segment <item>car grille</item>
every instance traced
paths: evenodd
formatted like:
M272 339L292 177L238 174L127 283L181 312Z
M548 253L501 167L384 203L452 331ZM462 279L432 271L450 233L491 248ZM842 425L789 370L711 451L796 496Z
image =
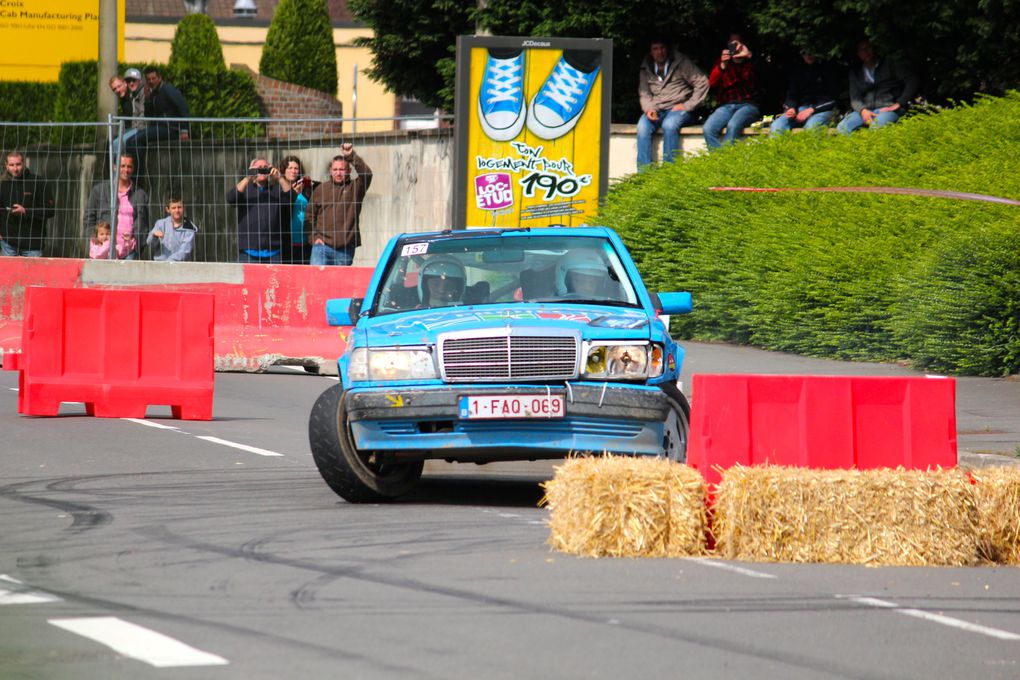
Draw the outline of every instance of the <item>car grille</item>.
M439 339L444 380L451 381L558 380L576 378L577 372L578 338L574 336L501 335L494 337L452 337Z

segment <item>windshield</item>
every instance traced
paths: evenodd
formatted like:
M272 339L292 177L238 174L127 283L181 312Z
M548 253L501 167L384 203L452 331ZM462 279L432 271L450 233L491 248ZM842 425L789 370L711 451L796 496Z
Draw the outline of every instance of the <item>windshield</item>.
M430 241L409 239L398 244L372 309L372 314L384 314L414 309L430 309L461 305L554 302L595 303L634 307L639 306L636 294L616 251L607 239L594 237L550 236L489 236L474 237L439 237Z

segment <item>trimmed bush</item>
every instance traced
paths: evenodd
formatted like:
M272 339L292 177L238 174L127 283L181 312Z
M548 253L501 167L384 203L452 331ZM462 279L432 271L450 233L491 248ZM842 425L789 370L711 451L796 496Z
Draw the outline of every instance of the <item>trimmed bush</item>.
M268 31L259 66L260 73L268 77L322 91L335 96L337 92L337 65L330 18L325 0L282 0L276 10Z
M204 14L189 14L178 23L171 46L171 53L167 66L169 70L180 73L191 70L220 72L226 70L221 44L213 20Z
M643 172L616 185L608 196L600 219L622 233L651 290L691 290L695 301L694 314L674 319L673 330L686 338L737 342L809 355L853 360L912 361L916 366L969 374L996 375L1020 372L1020 209L1016 206L928 197L854 193L757 193L712 191L711 187L907 187L972 192L1020 200L1020 175L1004 170L1014 166L1020 135L1020 93L1010 92L1006 97L910 118L882 130L845 137L821 133L802 133L747 141L719 151Z

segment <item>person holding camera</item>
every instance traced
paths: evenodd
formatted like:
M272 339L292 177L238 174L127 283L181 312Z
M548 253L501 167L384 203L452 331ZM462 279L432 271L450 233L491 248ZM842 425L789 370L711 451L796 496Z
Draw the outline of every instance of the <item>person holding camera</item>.
M356 248L361 244L360 225L360 214L365 196L372 180L372 169L355 152L352 143L342 143L339 154L332 159L329 170L330 180L319 185L312 193L305 215L305 228L309 242L312 246L309 263L313 265L330 265L351 266ZM356 175L351 174L352 168Z
M733 142L742 134L744 128L761 117L757 102L759 95L757 69L752 59L753 55L739 33L731 33L725 48L715 63L709 77L709 84L715 95L717 107L703 124L703 133L707 147L711 150Z
M849 77L850 101L853 110L842 119L837 128L840 133L848 135L865 126L876 129L898 121L918 92L919 82L917 75L906 64L881 57L868 38L857 41L856 53L860 63L851 69Z
M293 200L291 183L263 157L256 157L250 163L247 173L227 194L227 202L236 209L238 224L237 231L238 263L282 263L282 237L284 230L289 228L288 221Z

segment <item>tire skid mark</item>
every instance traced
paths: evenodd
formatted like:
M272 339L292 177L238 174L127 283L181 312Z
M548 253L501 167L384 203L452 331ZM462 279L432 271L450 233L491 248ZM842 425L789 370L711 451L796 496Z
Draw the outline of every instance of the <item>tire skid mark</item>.
M53 486L78 479L89 479L72 477L55 480L40 480L9 485L0 488L0 496L15 501L45 506L56 509L68 514L72 517L72 524L64 530L79 534L112 523L113 515L97 507L78 502L67 501L37 496L45 491L63 493L64 491ZM32 488L41 486L44 488Z
M686 633L650 624L613 620L607 623L604 614L590 614L519 600L488 595L464 589L438 585L408 578L386 576L367 566L329 567L298 559L264 553L258 558L261 562L313 572L333 580L348 579L468 602L484 606L509 609L519 613L542 615L597 625L610 625L614 628L704 647L727 653L773 662L812 672L818 677L834 677L858 680L883 679L888 676L862 674L860 668L834 664L831 659L817 659L802 655L783 654L762 645L693 633ZM242 548L231 548L206 543L177 534L163 526L153 526L136 530L149 538L204 552L210 552L241 559L250 559L250 554Z

